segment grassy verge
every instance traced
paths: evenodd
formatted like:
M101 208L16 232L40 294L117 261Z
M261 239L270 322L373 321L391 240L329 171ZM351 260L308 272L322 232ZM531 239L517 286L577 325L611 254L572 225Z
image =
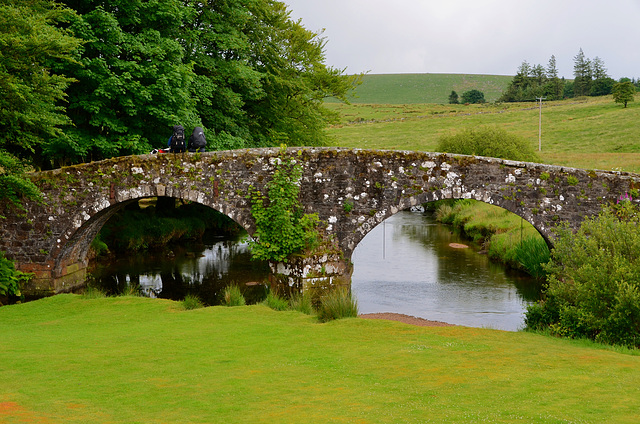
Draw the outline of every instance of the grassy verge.
M589 343L561 340L534 334L459 327L415 327L389 321L349 319L320 324L312 317L292 311L278 312L261 305L231 308L214 307L185 311L178 302L133 297L85 299L75 295L61 295L34 302L0 308L3 333L0 348L0 421L8 423L37 422L60 423L131 423L224 422L269 423L348 422L379 423L415 422L428 423L526 422L531 423L601 422L636 423L639 406L640 357L602 348Z

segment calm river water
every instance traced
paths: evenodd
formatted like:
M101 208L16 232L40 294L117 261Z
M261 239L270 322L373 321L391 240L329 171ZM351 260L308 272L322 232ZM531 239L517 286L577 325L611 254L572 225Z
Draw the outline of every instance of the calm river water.
M437 224L429 214L405 211L393 216L377 227L358 245L352 257L354 268L352 287L361 313L394 312L460 325L508 330L516 330L523 326L523 313L528 303L537 299L539 291L536 283L521 274L509 272L472 248L464 249L450 247L451 242L469 244L452 233L450 227ZM268 270L265 264L250 260L247 244L240 240L213 238L202 243L184 246L161 256L146 254L120 259L107 265L99 265L92 272L96 285L110 292L121 292L129 284L139 284L145 293L151 296L179 300L187 294L196 294L208 304L218 304L225 286L231 282L239 283L246 287L245 296L251 304L265 295L265 286L255 284L267 278Z

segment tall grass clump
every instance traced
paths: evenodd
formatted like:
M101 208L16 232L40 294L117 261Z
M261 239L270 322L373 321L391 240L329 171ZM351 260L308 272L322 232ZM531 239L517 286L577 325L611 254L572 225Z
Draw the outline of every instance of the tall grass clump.
M127 282L119 296L132 296L137 297L142 295L142 293L140 285L132 282Z
M289 302L291 309L303 313L307 315L311 315L314 311L312 300L312 298L308 291L303 292L305 293L299 293L293 294Z
M438 151L450 153L491 157L522 161L532 161L537 162L539 159L533 147L526 139L515 134L512 134L499 127L493 126L482 126L478 128L465 129L445 135L440 137L437 146Z
M85 299L94 299L103 298L107 297L107 293L103 290L90 284L84 288L81 297Z
M223 304L226 306L242 306L246 304L245 299L240 289L237 285L233 284L225 287L223 294Z
M289 309L289 303L286 298L282 297L275 292L270 289L265 300L264 299L264 304L274 310L279 311L284 311Z
M339 287L330 291L321 297L318 312L318 318L320 322L326 322L338 319L358 316L358 309L357 300L352 295L350 289L343 287Z
M190 294L187 294L183 300L182 305L185 310L190 310L202 308L206 305L200 300L198 296Z
M518 244L515 250L515 257L522 268L531 276L539 280L543 280L546 276L546 272L543 266L550 260L550 251L546 242L541 236L529 236L531 237L524 238L520 244Z

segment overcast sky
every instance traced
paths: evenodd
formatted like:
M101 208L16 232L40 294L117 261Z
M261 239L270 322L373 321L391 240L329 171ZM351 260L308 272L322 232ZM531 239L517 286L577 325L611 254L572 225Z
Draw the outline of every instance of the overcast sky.
M546 68L551 56L555 55L560 76L573 79L574 58L581 47L587 59L602 58L611 78L640 77L640 0L284 0L280 0L288 5L294 20L301 18L303 26L312 31L325 30L327 65L340 69L347 68L348 75L367 71L372 74L399 73L452 73L514 75L524 59L531 65L541 64Z

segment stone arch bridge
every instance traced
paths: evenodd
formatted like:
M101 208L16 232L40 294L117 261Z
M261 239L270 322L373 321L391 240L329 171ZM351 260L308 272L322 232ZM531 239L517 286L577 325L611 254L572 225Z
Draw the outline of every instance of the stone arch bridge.
M255 227L247 197L249 187L263 188L270 179L280 154L291 156L302 165L301 200L306 213L317 213L333 248L321 253L284 264L274 264L274 272L314 284L320 281L341 284L349 283L351 273L350 258L358 242L379 223L401 210L427 202L448 198L470 198L503 207L529 221L549 243L553 225L563 220L576 229L584 217L597 213L605 202L614 202L625 193L637 194L640 184L640 174L594 171L481 157L421 152L368 150L332 148L290 148L283 152L278 149L254 149L218 152L130 156L89 163L33 174L32 178L44 194L44 203L25 202L26 211L17 211L0 205L0 249L16 262L18 269L35 275L25 293L40 294L63 292L84 284L90 243L107 220L122 207L141 198L164 196L200 203L226 214L252 234Z

